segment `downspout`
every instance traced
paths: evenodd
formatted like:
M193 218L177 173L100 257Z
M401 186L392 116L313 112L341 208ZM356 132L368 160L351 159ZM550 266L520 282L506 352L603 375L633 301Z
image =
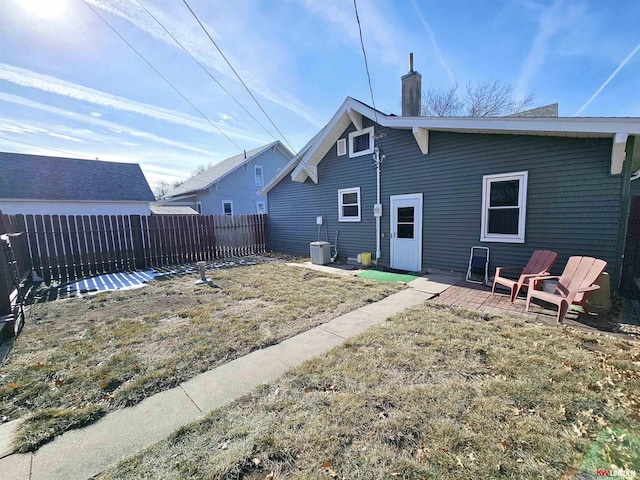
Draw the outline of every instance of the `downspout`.
M381 216L376 214L376 253L375 264L377 268L378 262L381 257ZM381 192L380 169L380 155L378 147L375 148L376 164L377 190L376 205L381 206Z
M629 213L630 193L630 186L632 171L632 164L635 140L635 136L629 136L626 147L626 154L622 174L621 208L618 233L618 243L617 260L615 270L616 289L618 292L621 286L627 230Z

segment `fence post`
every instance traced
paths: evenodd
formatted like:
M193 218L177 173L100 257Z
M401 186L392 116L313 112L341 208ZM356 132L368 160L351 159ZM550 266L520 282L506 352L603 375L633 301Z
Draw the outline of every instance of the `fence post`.
M142 232L141 219L140 215L130 215L131 226L131 230L133 243L135 264L135 269L143 269L147 267L146 265L144 252L143 245Z

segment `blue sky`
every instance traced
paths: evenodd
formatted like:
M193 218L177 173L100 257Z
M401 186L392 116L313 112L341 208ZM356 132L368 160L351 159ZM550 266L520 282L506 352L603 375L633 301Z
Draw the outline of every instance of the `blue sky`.
M140 163L152 187L159 179L187 178L195 168L281 138L245 90L181 0L51 0L0 0L0 151L43 154ZM414 68L423 75L423 90L496 79L514 84L517 94L535 93L534 106L558 102L561 116L640 116L640 32L637 27L640 10L639 0L358 0L358 6L376 106L387 113L400 113L400 76L406 73L408 52L414 52ZM186 0L290 144L299 150L331 117L347 95L371 103L352 0ZM262 125L257 123L198 66L142 7L146 8ZM196 107L197 110L153 71L86 3L100 15Z

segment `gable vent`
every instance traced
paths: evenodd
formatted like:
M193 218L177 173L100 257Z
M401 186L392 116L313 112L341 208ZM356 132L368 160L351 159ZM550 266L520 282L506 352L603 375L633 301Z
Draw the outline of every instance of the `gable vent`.
M346 140L344 137L343 139L339 139L337 142L337 156L342 156L346 155Z

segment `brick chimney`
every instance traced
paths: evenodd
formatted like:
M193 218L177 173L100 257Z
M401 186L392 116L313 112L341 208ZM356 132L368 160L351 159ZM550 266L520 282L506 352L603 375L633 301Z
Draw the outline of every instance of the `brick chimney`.
M402 116L421 116L421 74L413 70L413 53L409 53L409 73L401 77L402 85Z

